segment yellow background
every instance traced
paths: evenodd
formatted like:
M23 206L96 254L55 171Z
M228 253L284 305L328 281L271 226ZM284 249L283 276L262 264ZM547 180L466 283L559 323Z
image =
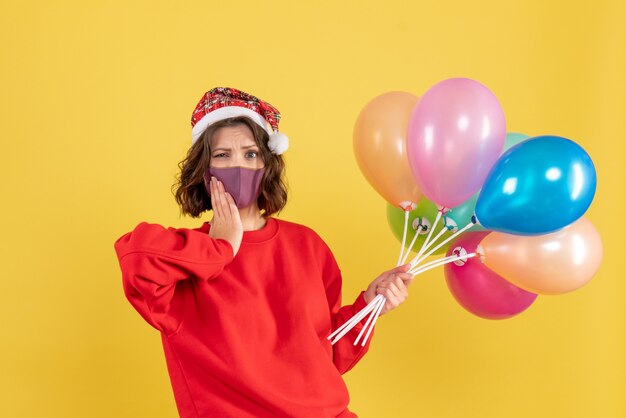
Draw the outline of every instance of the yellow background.
M4 1L0 7L2 155L2 233L0 417L175 417L176 411L158 333L147 325L125 299L112 242L143 220L170 226L193 227L208 219L181 219L170 191L179 162L190 145L190 115L200 96L213 86L234 86L269 101L283 112L281 127L293 144L286 155L291 192L289 205L280 217L311 226L330 244L345 275L344 298L351 301L378 273L394 265L399 247L386 225L385 204L361 176L352 153L352 127L366 101L388 90L403 90L419 95L438 81L457 76L476 79L490 88L504 107L508 131L566 136L581 144L593 158L598 172L598 192L587 215L602 234L606 252L600 271L588 285L568 295L541 297L527 312L506 321L487 321L468 314L450 296L439 268L414 282L408 302L379 321L370 353L345 377L352 397L351 408L363 417L626 417L626 318L623 264L626 84L626 11L622 0L587 2L537 0L416 2L385 1L336 2L118 1Z

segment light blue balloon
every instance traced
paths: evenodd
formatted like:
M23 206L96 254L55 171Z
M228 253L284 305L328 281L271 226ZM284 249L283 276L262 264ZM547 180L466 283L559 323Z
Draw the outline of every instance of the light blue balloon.
M461 229L470 223L474 214L479 193L477 193L461 204L449 210L445 216L446 226L455 226ZM467 230L469 231L484 231L485 229L482 225L476 224Z
M524 134L518 133L514 133L510 132L512 133L507 133L505 140L505 143L503 149L503 154L511 148L516 145L530 138L530 136Z
M556 136L539 136L521 142L504 153L492 168L481 190L476 206L476 215L480 223L487 229L519 235L538 235L556 231L574 222L584 214L593 199L596 188L596 172L592 160L582 147L568 139Z

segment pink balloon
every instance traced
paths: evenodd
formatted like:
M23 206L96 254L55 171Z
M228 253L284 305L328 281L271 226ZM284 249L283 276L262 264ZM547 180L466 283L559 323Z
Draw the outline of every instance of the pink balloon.
M537 298L536 294L528 292L513 285L483 264L478 257L468 258L464 265L453 263L445 264L444 269L447 286L458 303L469 312L486 319L504 319L512 317L526 310ZM448 255L452 255L455 250L459 247L463 248L468 254L473 253L484 238L489 235L490 231L464 232L453 242L448 251Z
M414 108L408 127L407 138L407 153L412 171L421 190L428 199L445 208L455 207L467 200L481 188L490 170L502 152L506 135L504 113L494 94L479 82L465 78L452 78L440 82L429 89Z

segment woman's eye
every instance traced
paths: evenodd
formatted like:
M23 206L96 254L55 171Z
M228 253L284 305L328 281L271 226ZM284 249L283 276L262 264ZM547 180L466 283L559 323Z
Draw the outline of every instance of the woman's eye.
M226 156L226 154L224 153L220 153L215 155L214 154L213 158L221 158Z
M256 158L258 154L256 151L249 151L251 152L247 152L246 155L247 158Z

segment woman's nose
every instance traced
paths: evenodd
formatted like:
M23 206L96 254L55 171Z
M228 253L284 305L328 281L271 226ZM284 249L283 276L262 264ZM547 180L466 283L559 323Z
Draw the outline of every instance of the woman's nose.
M228 162L229 163L229 167L248 167L251 165L251 161L250 161L245 157L245 153L239 152L235 152L231 157Z
M229 166L233 167L240 166L242 165L243 161L243 159L238 154L234 154L236 155L233 155L229 162Z
M240 166L245 167L250 165L250 160L246 159L244 154L237 154L231 161L233 166Z

